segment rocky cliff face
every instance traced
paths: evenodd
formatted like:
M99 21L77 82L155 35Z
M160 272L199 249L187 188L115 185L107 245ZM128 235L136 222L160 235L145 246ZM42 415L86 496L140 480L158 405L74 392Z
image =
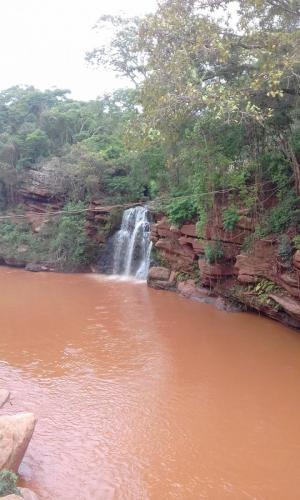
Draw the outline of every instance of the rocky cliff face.
M39 232L43 236L42 228L50 221L58 221L56 216L61 214L68 199L68 188L70 188L67 177L61 174L60 158L54 158L41 163L37 169L27 169L26 176L21 177L14 193L14 202L3 214L10 222L21 227L24 223L28 223L33 237L38 236ZM99 248L100 254L110 235L119 228L122 216L123 207L113 206L107 206L104 198L90 202L84 213L86 222L85 227L87 235ZM32 264L30 253L28 253L26 244L20 244L14 251L14 255L0 253L0 263L16 267L25 267L30 271L55 270L55 262L47 263L43 261L36 261Z
M183 295L208 302L215 300L220 307L227 307L228 302L241 304L245 308L255 310L293 327L300 328L300 251L295 251L287 261L281 258L278 238L272 235L262 239L254 239L255 220L241 212L239 220L232 231L225 230L222 216L223 208L220 204L214 208L204 229L202 237L198 237L195 223L187 223L178 228L170 224L165 216L161 215L156 216L156 223L152 226L151 237L154 244L157 261L170 271L167 278L161 269L157 276L153 268L150 272L148 282L151 287L175 289ZM222 301L216 297L223 297L227 302Z

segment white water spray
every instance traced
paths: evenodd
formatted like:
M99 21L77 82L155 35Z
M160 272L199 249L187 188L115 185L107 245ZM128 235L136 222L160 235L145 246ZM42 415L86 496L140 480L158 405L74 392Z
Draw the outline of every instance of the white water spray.
M113 274L128 276L132 276L138 279L146 279L148 273L150 262L150 257L152 244L150 240L150 227L149 212L147 208L139 206L124 211L120 230L115 234L114 239Z

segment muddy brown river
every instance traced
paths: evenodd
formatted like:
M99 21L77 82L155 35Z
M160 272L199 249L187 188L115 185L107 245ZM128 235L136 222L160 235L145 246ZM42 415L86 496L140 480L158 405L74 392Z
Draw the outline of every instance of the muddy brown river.
M0 386L12 391L12 404L0 412L33 411L38 418L37 427L20 470L23 485L30 487L44 500L245 500L296 500L300 498L300 338L298 333L269 320L250 314L231 314L218 311L212 306L189 301L172 293L150 290L142 283L116 281L96 275L33 274L20 270L0 268Z

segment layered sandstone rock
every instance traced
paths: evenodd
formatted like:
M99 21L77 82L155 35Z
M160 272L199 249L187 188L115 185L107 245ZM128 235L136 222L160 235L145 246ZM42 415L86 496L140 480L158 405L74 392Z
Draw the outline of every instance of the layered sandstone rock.
M271 276L273 274L273 270L274 266L273 262L266 258L245 254L241 254L236 257L236 261L235 268L237 269L238 273L237 279L242 283L251 283L258 282L259 278Z
M155 267L150 267L147 280L148 286L157 289L168 290L172 290L175 286L175 276L174 272L171 272L170 269L160 266Z
M269 297L271 298L277 303L291 316L298 321L300 321L300 303L294 299L290 297L285 296L281 296L274 294L270 294Z
M154 279L155 280L159 280L166 281L169 279L170 275L170 270L167 268L160 266L156 267L153 267L149 269L148 278L148 280Z
M217 262L210 264L204 259L199 259L198 264L200 270L201 282L206 285L209 286L211 282L216 282L221 280L232 276L236 274L235 266L231 263L226 262L222 263L221 262Z
M24 200L38 201L42 203L46 203L55 200L62 200L66 192L66 188L64 176L64 171L61 166L61 160L58 158L53 158L50 160L44 160L34 169L28 169L24 178L23 182L19 189L19 193Z
M6 469L15 472L17 472L32 436L36 422L35 416L31 413L19 413L14 415L6 415L0 417L0 470Z
M180 227L175 227L170 224L165 216L161 216L151 228L151 237L156 249L167 267L177 275L177 291L182 295L199 300L206 299L211 300L211 292L220 294L230 300L235 300L270 317L294 327L300 328L300 319L297 314L300 306L300 250L293 253L292 266L280 258L278 237L272 236L258 240L251 238L247 240L252 242L247 252L242 252L243 244L255 229L255 220L245 212L241 214L240 218L233 231L225 230L223 217L224 207L221 202L215 206L203 231L203 237L198 238L196 224L191 222L184 224ZM262 302L256 294L255 285L263 280L270 281L279 293L273 303ZM222 257L218 257L216 262L208 263L205 256L207 246L212 252L217 244L222 250ZM174 289L166 280L150 281L152 287L155 282L157 288ZM219 304L222 309L228 310L228 304L220 299ZM238 294L233 291L236 285L240 289ZM274 307L275 301L279 307ZM197 277L197 286L194 282Z

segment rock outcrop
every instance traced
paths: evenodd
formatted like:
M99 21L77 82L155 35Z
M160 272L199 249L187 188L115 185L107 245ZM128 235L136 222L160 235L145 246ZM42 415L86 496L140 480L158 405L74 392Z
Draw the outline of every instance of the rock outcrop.
M50 160L44 160L35 168L28 169L19 190L19 194L23 200L36 201L43 203L47 203L55 201L61 201L64 197L67 189L66 186L64 170L61 165L61 159L55 157Z
M39 500L37 495L31 490L27 488L19 488L20 494L21 495L13 494L7 495L3 497L2 496L2 500L19 500L22 498L25 500Z
M178 227L171 224L163 214L156 215L156 220L151 229L151 237L156 253L156 258L172 276L172 286L170 286L170 278L164 279L155 276L160 271L150 270L148 282L149 286L162 289L176 289L182 295L207 302L214 302L213 297L218 295L226 298L220 303L222 309L228 309L226 301L234 302L260 312L290 326L300 328L300 250L295 251L289 264L281 260L278 237L272 235L259 239L254 238L255 218L242 212L233 230L224 229L223 213L224 205L217 203L210 215L201 237L197 237L197 226L192 220ZM266 286L267 291L262 293L260 289L261 282ZM168 276L165 269L163 275ZM247 252L243 249L247 245Z
M30 263L25 266L25 270L32 272L46 272L50 270L49 267L41 264Z
M175 277L174 272L172 272L167 268L160 266L156 267L150 267L147 280L148 286L156 289L171 290L175 288Z
M18 469L31 439L36 423L36 417L31 413L20 413L13 415L5 415L0 417L0 470L7 469L17 473Z
M1 496L2 500L20 500L21 495L11 494L9 495L7 495L3 497L2 498Z

